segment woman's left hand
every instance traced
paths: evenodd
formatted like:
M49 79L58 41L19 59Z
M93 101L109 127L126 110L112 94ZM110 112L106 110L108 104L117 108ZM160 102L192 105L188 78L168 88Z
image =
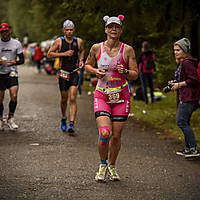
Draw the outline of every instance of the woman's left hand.
M126 72L126 71L123 65L121 64L117 64L117 67L118 73L123 74Z

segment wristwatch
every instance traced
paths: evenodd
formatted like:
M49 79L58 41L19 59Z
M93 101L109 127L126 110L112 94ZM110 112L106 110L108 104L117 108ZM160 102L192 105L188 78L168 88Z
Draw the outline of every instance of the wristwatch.
M129 75L129 70L127 69L125 69L125 73L123 74L128 75Z

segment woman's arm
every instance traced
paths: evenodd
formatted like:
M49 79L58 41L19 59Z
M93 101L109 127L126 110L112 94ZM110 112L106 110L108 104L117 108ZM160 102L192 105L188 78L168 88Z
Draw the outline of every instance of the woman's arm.
M88 56L85 63L85 67L87 71L93 74L96 74L97 78L103 78L101 77L105 76L105 70L96 68L94 67L96 63L98 55L100 51L100 44L94 44L91 48Z
M129 69L127 73L126 70L123 72L127 74L127 78L130 80L136 80L138 77L138 70L136 58L134 49L131 46L127 45L126 44L125 52L124 56L125 55L126 62L128 66Z

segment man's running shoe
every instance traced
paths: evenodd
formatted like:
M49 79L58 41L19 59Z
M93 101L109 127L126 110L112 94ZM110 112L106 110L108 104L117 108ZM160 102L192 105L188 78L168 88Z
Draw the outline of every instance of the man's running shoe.
M110 178L110 180L115 181L119 181L120 179L119 175L117 174L116 169L117 168L108 166L108 170Z
M185 158L195 158L200 156L200 155L199 151L195 148L194 149L190 149L190 151L186 153L185 154Z
M7 124L11 130L14 130L18 129L18 125L14 122L14 118L13 117L9 119L7 119Z
M62 121L61 122L60 127L63 132L66 132L67 128L67 126L66 119L64 118L60 120Z
M3 120L0 120L0 131L3 131L4 129L3 124L4 126L4 124Z
M74 133L75 131L74 124L72 123L69 124L68 132L70 133Z
M107 169L107 165L105 164L100 164L99 169L100 170L96 173L95 180L100 182L104 182L106 177Z

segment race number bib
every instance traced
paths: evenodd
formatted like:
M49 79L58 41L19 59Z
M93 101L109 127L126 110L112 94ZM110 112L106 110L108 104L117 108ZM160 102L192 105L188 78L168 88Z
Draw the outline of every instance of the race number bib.
M70 77L70 73L66 71L62 70L60 70L59 74L59 78L60 77L64 79L69 81Z
M118 89L120 90L108 91L103 92L105 93L106 104L107 103L120 103L124 102L122 91L122 89Z
M9 75L11 77L18 77L18 75L17 71L11 71Z

